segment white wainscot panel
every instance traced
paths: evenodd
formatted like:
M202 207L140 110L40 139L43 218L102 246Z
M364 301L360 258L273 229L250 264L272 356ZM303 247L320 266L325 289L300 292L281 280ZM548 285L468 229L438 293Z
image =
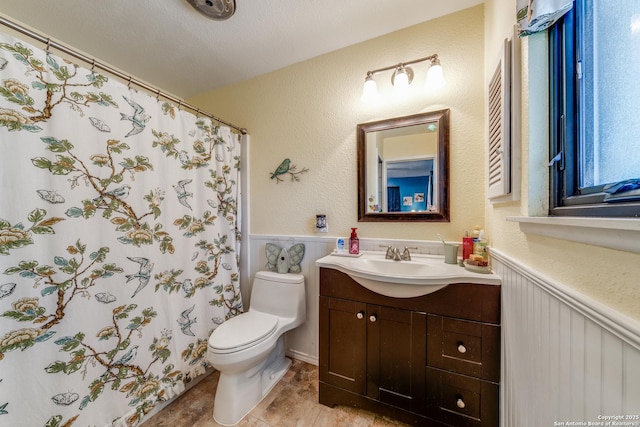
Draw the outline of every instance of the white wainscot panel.
M501 407L501 426L510 427L580 425L602 421L604 416L622 416L616 422L633 421L640 426L640 420L625 420L624 417L640 416L640 324L569 288L539 275L498 252L492 251L494 271L502 277L502 317L503 345ZM630 424L608 424L613 425L634 425Z

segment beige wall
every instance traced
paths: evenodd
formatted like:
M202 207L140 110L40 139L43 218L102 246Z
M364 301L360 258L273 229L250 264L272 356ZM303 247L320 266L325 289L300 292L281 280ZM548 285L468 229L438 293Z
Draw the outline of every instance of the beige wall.
M486 225L494 247L544 275L559 282L578 290L602 303L636 319L640 319L640 255L622 251L613 250L536 235L522 233L517 223L505 221L508 216L536 216L546 213L547 203L548 154L546 121L548 108L546 93L545 45L546 39L544 33L522 39L523 56L522 63L522 127L520 144L522 148L522 182L521 187L522 201L496 205L486 204ZM515 10L515 0L486 0L485 5L485 76L489 76L489 71L495 66L501 41L511 34Z
M438 232L447 239L458 240L466 230L484 222L484 184L482 176L484 130L483 67L483 7L478 6L312 59L236 85L224 88L187 100L205 110L216 112L227 120L248 128L251 136L250 159L250 231L254 234L313 235L314 216L319 213L327 214L330 236L348 236L350 227L358 227L360 237L436 240ZM390 224L357 223L356 124L434 110L451 108L451 223ZM391 100L375 108L359 102L366 71L434 54L440 55L447 84L440 92L429 94L421 92L402 102ZM309 172L300 176L300 182L276 182L268 177L286 157L300 168L307 167ZM416 74L412 88L422 88L428 66L423 62L413 67ZM391 72L376 77L381 96L390 90Z
M447 239L458 240L462 233L476 224L484 225L493 247L548 277L573 288L629 316L640 319L640 255L520 232L519 224L505 220L509 216L544 215L547 205L546 96L544 34L523 39L521 130L522 167L520 201L493 205L485 200L485 86L491 69L495 66L502 40L511 35L515 11L515 0L486 0L485 4L312 59L254 79L193 98L189 101L208 111L223 113L225 119L249 128L251 136L250 170L251 232L257 234L313 235L313 216L319 212L328 214L330 235L348 235L349 227L358 225L360 237L434 240L439 232ZM356 210L355 127L357 123L422 112L442 108L451 108L451 222L442 224L404 224L358 223ZM405 102L389 102L378 108L362 106L359 99L365 71L432 54L440 54L448 85L441 93L417 96ZM286 156L294 163L311 170L296 183L286 182L276 184L268 176ZM381 93L389 88L389 76L384 75L377 79ZM426 70L416 67L417 80Z

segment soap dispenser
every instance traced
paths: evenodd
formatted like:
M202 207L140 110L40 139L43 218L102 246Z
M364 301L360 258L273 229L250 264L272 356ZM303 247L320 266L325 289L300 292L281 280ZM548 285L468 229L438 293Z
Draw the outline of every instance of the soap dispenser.
M349 241L349 254L355 255L359 254L359 239L357 235L357 228L351 228L351 235Z

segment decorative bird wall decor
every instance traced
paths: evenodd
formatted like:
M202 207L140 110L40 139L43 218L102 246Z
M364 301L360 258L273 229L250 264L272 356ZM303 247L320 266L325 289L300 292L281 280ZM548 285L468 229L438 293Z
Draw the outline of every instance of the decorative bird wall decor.
M303 168L298 171L296 165L292 164L290 158L285 158L277 168L274 172L270 172L271 176L270 179L276 179L276 184L284 180L280 177L285 174L289 174L291 178L291 181L299 181L299 175L307 172L310 170L307 168Z

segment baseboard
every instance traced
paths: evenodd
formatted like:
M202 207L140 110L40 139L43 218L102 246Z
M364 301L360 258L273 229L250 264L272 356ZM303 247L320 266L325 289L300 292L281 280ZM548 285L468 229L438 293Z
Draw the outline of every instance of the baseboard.
M286 352L287 357L298 360L317 366L319 365L318 357L314 356L294 350L291 349Z

